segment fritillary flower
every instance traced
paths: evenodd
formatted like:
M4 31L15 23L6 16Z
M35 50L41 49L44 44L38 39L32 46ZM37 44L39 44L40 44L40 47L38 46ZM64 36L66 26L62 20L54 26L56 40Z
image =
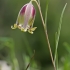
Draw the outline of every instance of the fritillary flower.
M14 24L15 25L10 27L13 29L19 28L21 31L26 32L28 31L29 33L33 34L33 30L34 32L37 27L33 27L34 19L35 19L36 11L32 3L32 1L30 1L30 2L26 4L20 9L17 19L16 23Z

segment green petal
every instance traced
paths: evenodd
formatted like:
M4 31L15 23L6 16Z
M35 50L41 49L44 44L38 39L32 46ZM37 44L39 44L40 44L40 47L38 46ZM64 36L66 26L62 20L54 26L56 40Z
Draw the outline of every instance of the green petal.
M35 27L28 29L29 34L30 32L32 35L34 30L35 31L37 27Z
M34 20L34 18L30 18L29 22L28 23L29 26L33 26Z
M19 24L23 24L24 22L24 16L23 15L19 15L17 19L17 20Z
M17 28L17 24L13 24L15 25L10 27L13 29L16 29Z

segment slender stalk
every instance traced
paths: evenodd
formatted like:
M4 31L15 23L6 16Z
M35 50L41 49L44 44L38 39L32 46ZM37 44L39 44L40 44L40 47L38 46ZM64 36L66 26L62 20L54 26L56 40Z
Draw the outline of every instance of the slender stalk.
M38 0L39 6L40 4L40 0Z
M56 70L55 64L53 59L52 50L51 49L49 40L47 30L45 26L45 24L42 14L41 9L39 4L36 0L32 0L30 1L35 1L38 7L40 14L42 22L44 29L46 37L48 44L48 46L51 58L54 69L55 70Z
M31 62L34 57L35 53L35 51L34 49L34 53L30 60L30 61L25 70L27 70L29 67Z

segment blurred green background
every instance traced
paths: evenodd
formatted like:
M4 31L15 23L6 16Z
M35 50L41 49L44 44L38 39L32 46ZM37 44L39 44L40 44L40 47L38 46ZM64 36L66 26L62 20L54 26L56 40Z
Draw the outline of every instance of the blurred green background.
M19 30L18 29L14 30L11 29L11 25L13 25L16 21L18 13L21 7L25 4L29 2L29 0L0 0L0 59L2 60L6 60L10 62L11 61L16 57L16 58L18 61L19 67L20 65L20 70L22 70L26 67L25 64L30 62L29 61L29 60L32 56L34 52L33 52L35 49L35 55L33 61L34 61L32 65L34 64L35 65L31 67L35 68L31 70L53 70L53 66L51 60L48 47L44 31L42 24L42 23L39 12L37 6L33 1L33 3L36 9L36 15L35 19L34 26L38 27L37 28L34 33L33 35L32 35L27 32L26 33L22 32ZM70 53L67 51L70 51L70 45L69 47L70 41L70 0L49 0L48 15L47 26L49 38L53 54L54 57L55 45L55 32L56 32L58 28L60 15L65 4L65 3L69 3L68 4L65 11L64 15L63 20L61 31L61 35L60 36L58 52L59 60L59 69L64 70L69 70L70 62L69 57L70 59ZM41 8L43 15L44 18L45 16L45 12L46 8L47 0L40 0L41 4ZM67 63L68 66L64 65ZM69 69L64 69L66 68L67 68ZM69 62L69 66L68 64ZM63 69L61 69L62 67Z

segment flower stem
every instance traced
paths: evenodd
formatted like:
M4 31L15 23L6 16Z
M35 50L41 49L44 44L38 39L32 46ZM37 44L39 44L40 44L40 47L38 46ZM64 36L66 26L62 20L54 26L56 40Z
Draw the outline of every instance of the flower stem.
M56 70L55 64L53 59L52 50L51 49L49 40L47 31L44 20L42 15L41 8L39 4L36 0L30 0L33 1L37 4L40 14L42 22L44 29L46 37L48 44L48 46L51 58L54 69L55 70Z

